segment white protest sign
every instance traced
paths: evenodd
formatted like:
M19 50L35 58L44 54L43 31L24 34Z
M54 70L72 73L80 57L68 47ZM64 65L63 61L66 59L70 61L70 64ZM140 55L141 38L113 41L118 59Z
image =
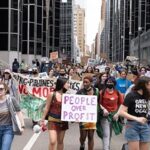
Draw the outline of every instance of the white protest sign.
M82 122L96 122L97 120L97 96L87 95L78 95L68 94L64 94L62 100L61 120L64 121Z

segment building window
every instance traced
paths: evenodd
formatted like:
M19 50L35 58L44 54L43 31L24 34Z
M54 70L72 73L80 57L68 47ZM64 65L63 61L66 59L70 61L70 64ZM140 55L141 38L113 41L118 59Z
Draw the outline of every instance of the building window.
M0 34L0 51L8 51L8 34Z
M27 40L27 34L28 32L27 27L27 23L23 23L23 40Z
M35 0L29 0L31 1L29 2L34 4L35 2Z
M37 13L38 11L37 16L37 23L42 23L42 7L37 7Z
M30 22L34 22L35 7L32 5L30 7Z
M30 40L34 40L34 24L32 23L30 23L30 33L29 31L30 35L29 38L30 36Z
M18 0L11 0L11 6L12 8L16 8L17 10L18 6Z
M37 25L37 38L41 38L42 36L42 26L41 25Z
M0 0L0 8L8 8L8 0Z
M27 41L23 41L22 48L22 54L27 54Z
M8 9L0 9L0 18L2 19L0 23L0 32L8 32Z
M29 49L29 54L34 54L34 42L30 42Z
M27 21L28 19L27 20L28 16L27 18L28 14L28 10L27 6L24 5L23 8L23 21Z
M37 43L37 55L41 55L42 48L41 43Z
M11 34L10 45L10 50L13 51L17 51L17 42L18 44L17 39L17 34Z
M25 0L23 1L25 5L26 4L28 3L28 0Z
M17 26L18 20L18 12L16 10L12 10L11 13L11 32L16 32L17 34L17 30L18 24Z
M37 3L37 5L42 6L42 0L38 0Z

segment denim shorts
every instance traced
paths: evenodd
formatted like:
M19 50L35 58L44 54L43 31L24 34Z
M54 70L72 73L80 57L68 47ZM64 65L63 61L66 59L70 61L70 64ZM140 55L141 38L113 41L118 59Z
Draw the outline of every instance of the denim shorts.
M125 137L127 141L135 141L146 142L150 142L150 127L147 123L145 124L144 125L135 121L127 121L125 129L126 129L125 132Z

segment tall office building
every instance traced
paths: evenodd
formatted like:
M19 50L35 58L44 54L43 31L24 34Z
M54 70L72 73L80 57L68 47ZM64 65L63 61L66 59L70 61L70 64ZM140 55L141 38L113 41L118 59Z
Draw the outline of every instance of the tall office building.
M33 59L38 58L40 58L42 54L43 44L43 12L44 12L43 10L44 6L43 8L44 1L34 0L27 1L29 0L24 0L23 3L23 19L22 21L23 25L22 30L23 28L22 48L22 59L24 59L29 63L31 63Z
M1 19L0 28L0 59L8 63L9 64L11 64L15 57L16 58L20 59L21 48L22 30L21 26L20 21L22 17L22 0L0 0L0 21Z
M98 55L102 57L102 59L105 55L104 50L105 45L104 44L104 32L105 28L104 30L105 26L105 15L106 5L105 0L102 0L101 7L101 11L100 22L98 35L100 39L99 40L99 44L98 48L99 52L98 50Z
M18 58L20 62L23 58L27 64L31 64L32 60L36 58L40 59L42 57L49 57L50 52L58 51L59 57L65 59L63 60L72 61L74 56L73 53L73 9L72 11L73 1L71 0L64 1L60 0L0 0L0 19L2 20L0 26L0 59L11 64L14 58Z
M85 55L85 9L82 8L78 5L75 6L74 15L74 35L77 36L77 41L80 48L80 52L84 55Z
M138 0L140 1L134 0L107 0L105 1L106 5L105 20L104 41L104 48L102 48L107 52L109 56L109 59L113 61L122 61L127 57L125 56L131 55L139 57L139 54L143 62L148 62L150 54L150 44L148 44L149 39L150 19L150 1L146 0Z
M49 6L50 4L49 13L49 46L48 51L49 51L48 53L56 51L59 51L60 47L60 2L61 4L60 0L50 0Z
M60 7L60 39L59 43L60 41L59 53L59 57L63 59L63 60L68 62L69 61L73 61L74 55L74 44L73 27L73 2L75 1L71 0L61 0Z
M130 12L131 10L130 17L130 37L131 40L130 45L130 54L135 56L139 57L140 54L141 63L146 63L144 64L150 63L150 27L150 1L148 0L141 0L137 1L135 0L131 0L131 4Z

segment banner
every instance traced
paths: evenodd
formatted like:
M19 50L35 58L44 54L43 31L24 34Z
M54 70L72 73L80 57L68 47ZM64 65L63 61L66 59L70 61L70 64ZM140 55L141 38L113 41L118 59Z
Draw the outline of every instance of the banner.
M37 78L26 76L22 74L18 73L13 73L12 75L13 79L17 82L15 83L18 84L18 90L20 97L20 102L21 108L25 110L26 111L25 114L29 117L36 121L38 121L41 119L43 110L45 106L46 102L47 101L45 101L50 93L54 91L57 78L49 78L47 79ZM80 89L82 85L82 81L73 80L69 80L70 85L70 89L66 92L69 93L74 94Z
M68 94L64 94L63 97L62 102L61 119L63 121L83 122L96 122L97 120L97 96L87 95L78 95Z

